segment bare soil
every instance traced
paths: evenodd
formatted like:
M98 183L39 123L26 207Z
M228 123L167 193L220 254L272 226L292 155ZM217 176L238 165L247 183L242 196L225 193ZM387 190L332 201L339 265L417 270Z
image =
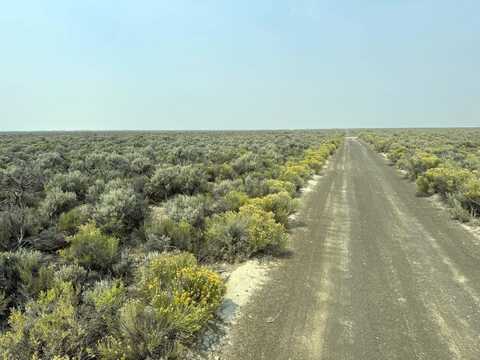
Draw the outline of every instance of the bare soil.
M347 138L344 145L334 156L325 172L308 195L298 218L303 225L295 229L292 234L291 255L270 270L262 286L251 296L231 329L230 339L214 358L227 360L296 359L329 359L402 360L417 359L440 360L480 358L480 253L479 239L426 198L415 197L415 185L401 178L396 170L381 156L373 152L355 138Z

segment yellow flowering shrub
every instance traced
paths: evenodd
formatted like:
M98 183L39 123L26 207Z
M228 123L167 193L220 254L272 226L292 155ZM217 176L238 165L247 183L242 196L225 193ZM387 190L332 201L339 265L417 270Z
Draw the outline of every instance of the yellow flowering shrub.
M251 199L248 203L261 209L267 212L273 212L275 221L285 226L288 222L288 216L295 212L298 204L287 192L283 191L275 194L270 194L264 197L256 198Z
M87 349L82 349L83 341L87 331L78 322L78 316L76 308L77 298L73 285L66 282L58 282L50 290L41 293L37 300L32 300L26 304L24 311L16 310L12 311L8 321L10 328L0 336L0 353L4 359L17 359L21 360L40 359L51 359L55 358L62 359L80 359Z
M453 193L459 190L460 186L468 180L473 175L469 170L448 166L440 166L428 170L417 179L417 186L419 191L425 193L433 193L435 192L445 196L448 193Z
M282 249L285 245L287 236L284 226L275 221L273 213L265 211L258 207L253 205L246 205L240 208L239 215L249 218L248 229L248 241L251 254L253 254L261 251Z
M269 193L273 193L286 192L291 196L294 196L296 192L296 188L294 184L288 181L285 181L277 179L270 179L266 180L266 184Z

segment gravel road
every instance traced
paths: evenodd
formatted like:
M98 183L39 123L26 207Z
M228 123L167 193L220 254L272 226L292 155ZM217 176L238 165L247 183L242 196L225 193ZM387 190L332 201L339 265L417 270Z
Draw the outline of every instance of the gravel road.
M271 271L269 280L252 298L231 333L232 343L224 348L220 358L225 360L266 359L351 359L370 360L449 359L480 359L480 241L458 223L450 219L446 211L434 206L428 199L415 197L415 185L405 180L381 157L354 138L347 138L343 146L332 159L314 190L306 198L300 214L304 224L292 231L291 254Z

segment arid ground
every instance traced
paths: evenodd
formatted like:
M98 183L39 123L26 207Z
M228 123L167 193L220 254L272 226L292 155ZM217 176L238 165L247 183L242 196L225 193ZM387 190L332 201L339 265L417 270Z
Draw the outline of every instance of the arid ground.
M403 360L414 359L478 359L480 355L480 241L457 222L450 219L448 213L436 206L428 198L415 197L415 186L404 178L381 157L354 138L348 138L331 160L314 191L307 196L299 217L304 223L293 230L291 254L270 272L269 279L245 307L238 322L232 329L232 341L223 351L221 359L317 359Z

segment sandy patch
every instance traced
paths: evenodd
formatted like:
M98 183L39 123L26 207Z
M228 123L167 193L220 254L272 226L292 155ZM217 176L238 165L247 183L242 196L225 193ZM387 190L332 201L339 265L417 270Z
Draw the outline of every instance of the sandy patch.
M263 259L253 259L235 266L224 265L222 275L226 280L226 293L224 300L217 313L217 320L210 321L208 325L186 358L190 360L211 359L219 359L219 354L221 349L230 342L230 333L231 327L238 319L244 306L248 304L252 296L264 283L268 278L268 271L272 269L275 262Z
M255 259L246 262L237 267L229 276L226 285L227 289L224 301L218 313L219 317L226 323L234 323L238 317L241 308L247 304L255 290L259 288L264 283L267 278L267 273L269 269L269 264L260 262L262 261Z
M303 194L308 193L313 191L318 182L321 177L321 175L315 175L307 182L306 186L300 189L300 193Z

